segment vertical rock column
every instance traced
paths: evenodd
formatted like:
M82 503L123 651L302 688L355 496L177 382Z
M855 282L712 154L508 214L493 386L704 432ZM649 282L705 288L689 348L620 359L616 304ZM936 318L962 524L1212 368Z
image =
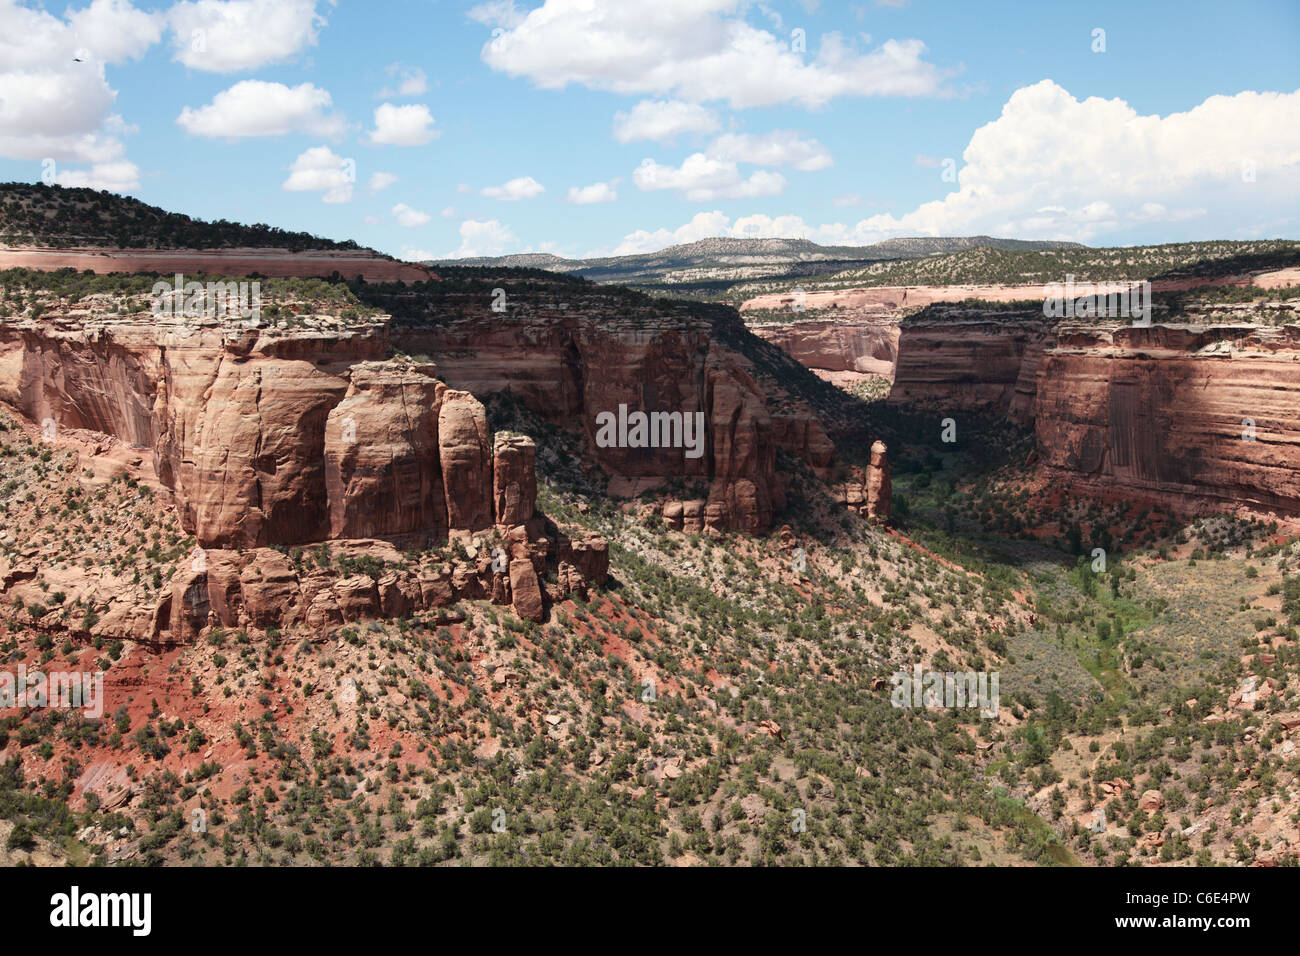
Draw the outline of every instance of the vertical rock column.
M882 441L878 440L872 444L869 464L866 471L865 503L866 515L869 519L878 523L883 523L889 518L891 499L891 482L887 457L887 447Z
M488 528L493 524L492 453L485 408L471 393L443 387L439 392L438 443L449 525L453 531L475 531Z

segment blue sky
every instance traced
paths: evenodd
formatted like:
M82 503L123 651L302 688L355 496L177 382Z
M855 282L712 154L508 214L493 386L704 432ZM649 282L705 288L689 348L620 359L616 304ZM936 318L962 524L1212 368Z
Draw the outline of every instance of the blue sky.
M1300 5L1294 2L1184 3L744 2L740 0L531 0L482 3L222 0L158 4L117 0L43 5L0 0L0 179L97 185L193 216L263 222L348 239L408 258L543 250L571 256L648 250L711 235L788 235L855 244L901 235L992 234L1116 245L1201 238L1300 237Z

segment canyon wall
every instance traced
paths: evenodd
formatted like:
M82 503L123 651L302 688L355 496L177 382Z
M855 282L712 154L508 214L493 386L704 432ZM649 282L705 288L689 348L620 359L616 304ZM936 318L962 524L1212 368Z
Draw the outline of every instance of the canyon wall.
M928 319L925 314L905 320L901 328L893 387L888 398L889 404L943 410L979 410L1008 415L1023 425L1032 422L1038 368L1044 350L1052 346L1052 324L1037 310L997 312L964 309L950 317L941 315Z
M590 462L610 477L609 490L614 496L633 495L675 482L698 483L705 489L700 500L703 527L762 533L785 505L788 476L778 473L775 456L780 448L824 474L835 452L814 412L806 404L758 380L756 370L746 356L719 341L717 322L734 322L733 335L746 333L732 310L692 311L677 304L619 300L601 291L579 287L566 292L580 302L551 301L546 294L515 298L505 315L491 312L487 294L443 301L394 325L394 344L409 354L437 356L440 373L448 383L479 395L508 390L554 425L583 432ZM602 413L618 414L622 405L631 413L675 413L704 422L703 444L697 457L685 446L637 446L634 442L602 443L599 422Z
M888 402L899 407L950 410L981 408L1035 429L1038 458L1048 477L1088 494L1143 496L1180 512L1240 506L1287 515L1300 513L1300 327L1154 325L1149 327L1049 323L1040 316L1013 314L974 319L908 321L902 327L895 383Z
M1046 469L1082 490L1134 492L1156 497L1176 511L1192 506L1243 506L1284 514L1300 514L1300 328L1198 327L1098 328L1061 326L1056 347L1045 352L1039 364L1034 412L1039 456Z
M848 385L871 376L883 376L893 380L898 351L899 327L895 321L879 319L850 319L843 320L819 320L795 321L788 324L750 325L750 331L757 336L776 345L823 378L835 384Z

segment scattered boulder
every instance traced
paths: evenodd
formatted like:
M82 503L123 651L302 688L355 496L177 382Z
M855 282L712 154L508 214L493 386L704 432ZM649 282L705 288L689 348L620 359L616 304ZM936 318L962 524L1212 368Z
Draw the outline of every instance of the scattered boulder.
M1148 812L1154 812L1160 810L1164 807L1165 801L1163 795L1157 790L1146 790L1140 797L1138 803L1138 808Z

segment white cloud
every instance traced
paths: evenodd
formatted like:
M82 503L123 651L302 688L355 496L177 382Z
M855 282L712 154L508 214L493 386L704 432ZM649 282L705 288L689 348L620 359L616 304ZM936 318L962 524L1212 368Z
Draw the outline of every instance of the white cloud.
M696 153L687 157L681 167L663 166L648 158L634 171L633 178L638 188L647 191L669 189L680 191L687 200L703 202L725 199L752 198L779 194L785 186L785 178L778 173L766 170L757 170L747 179L742 177L735 162L711 158L702 153Z
M279 83L256 80L244 80L217 94L210 104L196 109L184 107L176 122L190 135L218 138L234 138L283 135L297 133L336 139L346 130L342 117L329 112L332 101L328 92L307 82L292 88Z
M394 174L389 172L377 171L370 176L366 187L372 192L378 192L389 187L398 181L398 177Z
M454 218L457 214L457 210L452 206L447 206L442 209L439 214L441 218Z
M314 46L325 20L317 12L314 0L187 0L174 5L167 14L174 52L173 59L192 69L220 73L250 70L288 60L309 46Z
M956 191L900 216L880 213L853 224L834 222L811 225L798 216L750 215L732 222L720 212L702 213L677 229L639 230L627 235L612 254L649 251L710 236L805 238L823 244L865 245L891 237L988 235L1062 240L1132 242L1134 229L1195 220L1204 235L1273 236L1296 228L1300 206L1300 93L1252 92L1212 97L1185 113L1143 117L1122 100L1078 99L1048 80L1014 92L998 118L974 132L964 153ZM1255 182L1242 177L1245 162L1253 162Z
M323 193L322 200L327 203L343 203L351 200L355 181L355 161L336 156L328 147L322 145L308 149L298 156L290 168L290 175L282 185L282 189L288 191L318 191Z
M403 203L399 203L392 208L392 213L402 227L416 227L424 225L431 221L431 217L426 213L415 209Z
M518 240L509 228L495 219L484 221L464 220L460 226L461 246L443 258L460 258L503 255L518 246Z
M422 104L395 105L385 102L374 110L375 127L369 134L369 143L376 145L415 146L424 145L441 135L441 131L432 129L434 120L427 106Z
M684 133L710 133L720 128L716 112L700 105L672 100L645 100L636 104L630 112L616 112L614 119L613 137L620 143L647 140L665 143Z
M66 22L45 11L0 1L0 156L14 159L85 163L103 168L66 172L86 182L121 184L135 182L135 172L126 174L125 147L119 136L130 131L111 110L117 93L107 82L104 65L140 57L159 35L152 17L127 3L101 0L69 13Z
M111 63L116 63L141 57L146 50L161 39L165 16L135 9L128 0L94 0L90 6L68 14L69 23L77 38L78 43L88 51L92 58Z
M123 160L118 162L100 163L92 165L89 170L73 169L69 170L63 169L57 171L55 181L60 185L70 187L84 187L121 193L139 188L139 170L135 163Z
M958 235L982 233L1085 241L1140 223L1183 221L1202 216L1226 229L1252 216L1259 222L1280 208L1300 209L1300 93L1244 92L1231 96L1213 96L1189 111L1164 116L1140 115L1122 99L1077 99L1052 81L1045 80L1013 92L998 118L975 131L963 153L957 190L899 217L883 214L856 223L852 234L865 242L891 235ZM1254 162L1257 182L1243 182L1243 162Z
M600 182L584 187L572 187L568 190L567 201L574 204L595 204L615 201L618 197L615 188L617 180L607 182Z
M854 193L846 193L834 197L833 204L839 207L849 207L858 205L861 201L861 195Z
M404 247L401 254L398 258L410 262L420 262L439 259L440 257L428 250L406 247Z
M815 139L802 139L792 130L777 130L762 135L740 134L724 134L710 143L706 150L707 155L712 158L765 166L775 166L789 164L802 171L815 171L834 165L830 153Z
M420 96L427 92L428 88L427 77L423 69L416 67L409 67L399 63L393 63L384 70L389 76L397 80L396 88L385 87L376 94L379 98L392 98L416 96Z
M470 9L466 14L469 18L485 25L500 25L504 27L511 28L522 22L526 14L518 9L512 0L489 0Z
M480 192L485 197L503 201L515 201L534 198L544 192L544 187L530 176L515 178L501 185L483 188Z
M926 47L919 39L888 40L870 52L858 52L837 33L822 34L815 53L794 52L789 37L777 36L748 24L743 16L749 4L743 0L659 0L651 6L614 0L548 0L522 17L512 4L500 5L500 11L479 7L480 20L503 30L482 46L481 57L490 67L514 77L525 77L541 88L562 89L571 83L631 95L666 95L693 102L724 100L737 108L793 103L816 108L839 96L921 96L942 94L940 70L921 59Z

